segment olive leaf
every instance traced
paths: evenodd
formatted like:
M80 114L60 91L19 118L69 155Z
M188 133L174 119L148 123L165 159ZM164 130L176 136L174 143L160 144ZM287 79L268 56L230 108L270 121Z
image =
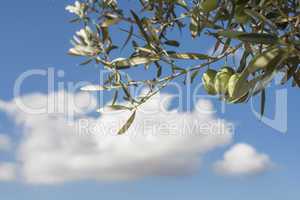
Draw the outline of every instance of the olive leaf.
M120 105L111 105L106 107L113 110L130 110L132 109L126 106Z
M203 60L210 59L211 57L205 54L193 53L172 53L174 54L169 54L170 57L176 59L184 59L199 60Z
M143 26L143 23L142 22L136 13L132 10L130 11L135 20L136 23L142 35L148 43L150 46L151 42L151 41Z
M192 84L195 78L196 78L199 73L199 70L194 71L191 75L190 80L190 81Z
M271 70L267 68L274 68L282 58L282 57L286 56L288 52L287 49L284 49L276 46L267 50L261 54L262 53L257 53L254 58L250 61L249 65L244 69L242 73L250 74L260 69L266 69Z
M186 2L184 1L186 0L175 0L176 4L177 4L182 7L186 9L188 9L188 6Z
M86 65L94 61L98 68L109 73L103 81L103 85L87 85L80 89L84 91L98 91L115 89L109 110L136 110L143 104L177 78L184 77L184 83L189 80L193 83L201 68L209 68L201 75L207 94L214 95L222 90L216 89L215 85L221 85L221 79L228 79L227 90L222 91L222 95L220 99L230 103L241 103L246 102L254 95L261 94L261 114L264 114L266 87L277 73L285 72L285 76L281 84L286 84L292 78L292 86L300 86L300 72L299 68L300 60L300 33L299 28L300 20L298 10L300 2L296 0L286 1L274 1L266 0L262 1L236 0L196 0L192 1L178 0L147 0L129 1L122 6L117 4L117 0L94 0L78 1L74 0L76 4L67 6L69 12L75 15L72 19L83 27L74 36L72 40L72 47L68 53L85 58L81 65ZM196 45L200 43L204 48L207 42L214 42L212 54L187 52L183 50L191 44L184 34L190 34ZM232 76L219 77L215 80L214 76L224 69L219 66L230 65L228 58L233 57L232 65L236 65L234 56L238 53L242 55L238 67ZM149 93L139 96L130 95L131 89L139 86L149 88ZM133 67L140 67L147 72L150 77L145 80L144 76L134 73ZM126 126L124 125L120 133L124 133L132 122L135 115L134 111ZM116 104L121 97L129 107ZM126 32L125 39L118 34L119 30ZM120 55L122 51L126 46L129 50ZM120 52L111 51L121 46ZM177 33L181 34L184 37L177 37ZM209 52L202 48L200 52ZM146 70L153 65L154 69ZM211 75L207 79L208 71ZM129 42L133 44L129 47Z
M97 112L100 113L106 112L119 111L126 111L124 110L130 111L133 109L131 108L126 106L120 105L109 105L107 106L106 106L102 108L97 109Z
M87 92L98 91L109 90L119 88L122 86L109 86L93 85L87 85L85 86L80 88L81 91L89 91Z
M109 18L105 19L101 24L101 27L109 27L113 25L118 23L120 20L120 18Z
M221 36L229 38L236 39L246 42L264 44L274 44L278 43L278 39L277 36L265 33L248 33L237 31L220 31L216 34L219 36Z
M131 24L130 29L128 33L128 35L122 47L121 48L122 51L126 46L130 40L133 34L134 29L132 25Z
M135 118L136 114L136 109L131 115L127 121L118 132L117 134L120 135L124 134L130 127L132 124Z
M164 44L171 46L179 47L180 45L180 43L178 41L174 40L166 40L168 41L164 42Z
M198 22L198 18L196 14L193 13L190 18L190 22L189 27L192 37L194 38L199 35L201 27L200 26Z
M267 24L274 30L277 32L276 30L277 30L276 24L275 26L274 23L266 17L261 14L260 13L255 11L256 10L246 9L245 8L244 12L253 18L256 19L256 18Z
M114 95L112 101L112 105L116 105L115 104L118 98L119 92L118 94L118 90L117 89L114 93Z
M148 64L152 62L160 60L158 59L160 58L150 57L133 57L131 58L127 58L129 59L123 58L114 60L112 63L117 69L128 68L132 66L134 66L144 64Z

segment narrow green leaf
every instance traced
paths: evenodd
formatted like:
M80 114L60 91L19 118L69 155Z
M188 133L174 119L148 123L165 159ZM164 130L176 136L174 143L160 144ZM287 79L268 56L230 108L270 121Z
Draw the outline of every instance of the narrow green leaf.
M157 34L158 32L159 31L155 29L152 25L149 19L144 18L141 22L142 22L143 26L143 28L144 26L149 34L148 33L149 37L150 41L151 39L151 43L148 45L152 45L154 43L158 43L160 42L159 37Z
M242 72L246 66L247 62L247 59L250 54L248 51L244 51L244 52L240 61L240 64L237 70L238 73Z
M101 29L102 37L102 41L105 42L110 40L110 37L108 27L100 27Z
M125 41L121 49L122 51L124 49L130 40L133 34L133 30L134 30L132 25L131 24L130 28L127 39Z
M131 102L132 103L133 103L133 99L127 85L126 85L122 83L121 82L121 86L125 95L125 98Z
M156 77L159 78L160 77L162 73L162 69L161 65L157 62L155 62L155 64L157 68L157 72Z
M244 33L236 38L242 41L253 43L268 44L276 44L278 42L278 38L276 36L268 34L262 33Z
M177 2L175 3L182 7L186 9L188 9L187 2L186 4L185 0L178 0L174 1Z
M85 86L79 89L82 91L101 91L106 90L106 87L99 85L89 85Z
M191 76L190 82L193 83L194 80L199 73L199 70L197 70L193 72Z
M230 46L231 40L231 38L228 38L225 43L221 54L222 54L227 51Z
M79 64L82 66L83 65L86 65L92 62L93 60L94 59L89 59Z
M113 100L112 101L112 105L115 105L116 102L118 97L118 91L117 89L114 93Z
M101 27L109 27L113 25L118 23L120 20L119 18L114 18L112 19L108 18L106 19L101 23Z
M127 121L118 132L117 134L120 135L124 134L130 127L132 124L135 118L136 112L135 110L131 115Z
M256 18L260 20L261 21L262 21L270 26L273 30L273 31L277 32L277 28L276 25L273 24L273 22L258 12L257 12L253 9L245 9L244 12L253 18L256 19Z
M205 60L211 58L211 57L205 54L193 53L174 53L176 54L172 54L168 55L172 58L177 59L185 59L200 60Z
M117 110L131 110L129 107L121 105L111 105L106 107L110 108L108 109Z
M87 85L79 89L82 91L86 91L89 92L98 91L109 90L113 89L120 88L120 86L109 86L93 85Z
M186 70L186 69L173 65L172 67L172 71L177 71L175 70L185 72Z
M252 59L248 65L244 70L243 73L248 74L255 72L260 69L266 69L271 70L271 68L274 69L282 59L284 57L287 55L287 51L288 50L277 47L272 47L274 48L269 48L269 49L262 53L257 53L253 59Z
M112 63L117 69L130 68L128 67L144 64L148 64L155 61L159 60L158 58L148 57L133 57L127 59L123 58L115 59Z
M191 17L190 22L189 28L192 36L194 38L199 35L199 26L197 20L197 16L193 14Z
M217 35L229 38L236 39L246 42L264 44L275 44L279 41L278 40L277 36L269 34L263 33L248 33L237 31L238 32L232 31L219 31L217 34Z
M166 45L178 47L180 46L179 42L175 40L167 40L165 43Z
M137 15L132 9L131 12L131 13L140 31L142 35L150 46L151 42L149 37L145 31L143 25L141 21Z

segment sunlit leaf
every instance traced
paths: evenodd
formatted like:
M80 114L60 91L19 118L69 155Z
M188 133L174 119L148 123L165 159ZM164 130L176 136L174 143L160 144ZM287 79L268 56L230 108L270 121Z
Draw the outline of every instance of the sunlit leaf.
M118 132L117 134L120 135L124 134L130 127L132 124L135 118L136 112L135 110L131 115L127 121Z
M133 57L128 59L123 58L117 59L112 62L113 66L114 64L117 69L127 68L133 66L144 64L148 64L155 61L159 60L159 58L143 57Z
M93 85L87 85L79 89L82 91L86 91L90 92L97 91L109 90L119 88L122 86L109 86Z
M79 89L82 91L101 91L106 90L106 88L100 85L89 85L85 86Z
M106 19L101 23L101 27L109 27L118 23L120 20L119 18L115 18L111 19Z
M176 53L174 54L170 54L170 57L176 59L184 59L199 60L203 60L210 59L211 57L205 54L191 53Z

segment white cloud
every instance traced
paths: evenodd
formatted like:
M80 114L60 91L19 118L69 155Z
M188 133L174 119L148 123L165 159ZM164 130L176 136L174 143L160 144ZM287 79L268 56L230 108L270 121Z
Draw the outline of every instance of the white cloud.
M241 143L235 145L230 149L226 152L225 152L223 160L219 161L217 161L214 165L214 170L218 173L224 175L238 176L247 175L253 175L258 174L264 172L269 169L273 165L268 155L261 153L257 152L256 149L251 146L247 144Z
M135 121L126 134L116 137L116 132L126 120L130 113L126 111L104 113L99 117L91 117L87 114L74 112L75 104L67 106L62 98L56 101L48 101L51 96L66 96L72 100L77 98L77 107L84 108L90 107L95 104L96 98L80 93L75 95L62 92L58 92L50 95L36 94L28 95L21 98L27 101L26 105L43 107L48 103L48 107L67 107L64 113L36 114L27 114L16 106L15 101L7 102L0 102L0 108L13 116L17 123L23 126L24 137L19 146L17 158L20 164L20 173L26 182L37 184L53 184L68 181L83 180L115 181L136 179L151 176L171 176L191 174L199 169L202 155L220 146L230 143L232 139L231 124L212 115L213 106L209 101L199 100L196 111L181 113L175 110L167 110L163 105L169 105L173 96L165 94L158 95L148 102L137 112ZM77 116L71 122L67 120L70 113ZM89 131L85 126L89 124Z
M16 167L13 163L9 163L8 162L4 163L0 163L0 181L12 181L16 179Z
M11 142L10 138L6 135L4 134L0 134L0 151L6 151L10 150L11 146Z

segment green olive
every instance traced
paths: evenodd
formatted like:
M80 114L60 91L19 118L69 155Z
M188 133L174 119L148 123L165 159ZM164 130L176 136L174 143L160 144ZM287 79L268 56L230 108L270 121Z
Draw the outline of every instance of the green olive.
M213 95L217 94L216 93L214 86L214 83L215 77L217 73L218 72L212 69L208 69L203 75L202 78L202 82L204 87L208 94Z
M248 99L249 92L250 87L249 89L250 84L248 80L243 77L243 75L239 73L234 73L230 78L228 82L228 91L227 102L232 103L241 103Z
M234 70L232 68L228 67L224 67L216 74L215 81L215 89L217 93L218 94L225 95L227 92L228 86L228 82L230 78L234 73Z
M229 96L227 98L227 102L230 103L241 103L245 102L248 98L248 93L238 98L234 98L233 95L234 91L236 87L237 82L240 80L241 76L239 73L235 73L237 74L232 75L229 80L228 83L228 92ZM247 83L247 81L244 82Z
M220 70L220 72L226 72L224 73L234 74L235 72L236 71L232 68L228 66L223 66Z
M229 97L232 97L234 90L236 86L236 84L240 77L240 74L236 73L237 74L233 74L230 78L228 82L228 91Z
M218 0L203 0L201 4L201 8L202 8L204 12L210 12L216 9L217 9L219 1L218 3Z

